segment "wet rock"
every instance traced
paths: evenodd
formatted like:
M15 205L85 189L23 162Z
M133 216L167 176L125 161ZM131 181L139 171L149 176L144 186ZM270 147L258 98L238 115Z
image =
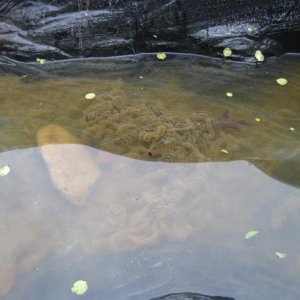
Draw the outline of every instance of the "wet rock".
M61 192L70 202L76 205L83 205L88 200L88 196L92 187L95 183L100 175L100 171L97 167L95 163L86 150L84 146L79 144L78 140L63 128L55 124L51 124L40 129L37 134L37 142L40 147L40 151L49 171L50 178L55 188Z

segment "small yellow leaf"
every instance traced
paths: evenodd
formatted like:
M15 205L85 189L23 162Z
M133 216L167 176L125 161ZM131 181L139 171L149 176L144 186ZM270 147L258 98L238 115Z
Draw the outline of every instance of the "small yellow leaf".
M265 58L264 57L263 52L262 54L261 50L256 50L255 55L255 59L256 57L257 61L261 62L264 61Z
M140 80L141 79L145 78L143 76L139 76Z
M72 289L71 287L71 292L78 295L82 295L85 294L88 289L88 285L87 281L83 280L79 280L74 283Z
M165 60L167 56L165 53L157 53L156 57L160 60Z
M94 99L96 96L96 94L94 93L88 93L85 95L85 99L90 100Z
M227 57L231 56L232 52L232 50L228 47L227 47L223 49L223 53L224 57Z
M220 151L225 154L228 154L229 153L228 150L224 149L221 149Z
M259 233L259 231L253 230L254 231L250 231L246 233L245 238L245 239L249 239L255 236Z
M262 120L258 117L256 117L255 120L256 122L260 122Z
M279 78L275 80L277 81L276 82L280 85L282 85L282 86L287 84L288 80L287 82L287 79L283 78Z
M279 252L275 252L275 255L280 259L282 259L286 257L286 254L284 253Z
M40 64L43 64L48 60L44 59L38 58L37 57L36 62Z
M295 132L295 128L294 127L290 127L289 130L293 132L294 130Z
M227 92L226 95L228 97L233 97L233 93L229 92Z
M10 167L7 165L4 165L0 166L0 176L5 176L9 174L10 172Z

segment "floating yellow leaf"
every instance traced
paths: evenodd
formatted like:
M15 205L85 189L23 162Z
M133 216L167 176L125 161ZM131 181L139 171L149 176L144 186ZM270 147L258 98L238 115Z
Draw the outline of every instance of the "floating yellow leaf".
M0 166L0 176L4 176L8 175L10 171L10 167L7 165L4 165Z
M140 80L141 79L145 78L143 76L139 76Z
M282 259L286 257L286 254L284 253L279 252L275 252L275 255L280 259Z
M245 238L245 239L249 239L255 236L259 233L259 231L253 230L254 231L250 231L246 233Z
M36 62L40 64L43 64L48 60L44 59L38 58L37 57Z
M85 99L90 100L94 99L96 96L96 94L94 93L88 93L85 95Z
M227 92L226 95L228 97L233 97L233 93L229 92Z
M228 57L231 56L232 52L232 51L229 47L225 47L227 48L224 48L223 53L224 57Z
M160 60L165 60L167 56L165 53L157 53L156 57Z
M25 79L29 76L27 75L24 75L20 76L20 79Z
M290 127L289 130L291 131L295 131L295 128L294 127Z
M225 154L228 154L229 153L228 150L224 149L221 149L220 151Z
M279 78L275 80L277 81L276 82L280 85L282 85L282 86L287 84L288 80L287 82L287 79L283 78Z
M255 120L256 122L260 122L262 120L258 117L256 117Z
M261 50L256 50L255 55L255 59L256 57L257 61L261 62L264 61L265 58L264 57L263 52L262 54Z
M71 292L78 295L82 295L85 294L88 289L88 285L87 281L83 280L79 280L74 283L72 289L71 287Z

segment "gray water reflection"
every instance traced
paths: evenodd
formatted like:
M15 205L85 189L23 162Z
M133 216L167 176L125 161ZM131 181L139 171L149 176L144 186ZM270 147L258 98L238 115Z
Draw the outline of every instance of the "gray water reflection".
M144 299L172 292L189 291L230 296L239 299L300 299L299 282L300 261L299 236L296 231L299 226L300 190L277 181L266 175L254 166L245 161L217 162L190 164L175 164L141 161L110 154L84 145L58 145L65 153L71 153L75 150L84 151L99 170L99 177L91 189L84 205L76 205L72 198L68 198L49 174L52 161L43 161L39 147L0 153L0 165L8 164L12 170L6 177L0 177L1 198L0 203L1 224L0 283L1 299L9 300L30 299L75 299L69 290L75 280L84 279L89 282L89 292L81 299ZM261 231L258 236L250 240L244 240L244 233L254 229ZM62 161L54 167L65 170L70 162ZM288 256L280 261L275 255L276 251L284 252Z

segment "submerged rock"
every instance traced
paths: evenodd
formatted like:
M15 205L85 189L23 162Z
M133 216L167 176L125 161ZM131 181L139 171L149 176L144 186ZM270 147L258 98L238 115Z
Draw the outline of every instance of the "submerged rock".
M10 289L11 289L15 282L15 269L16 269L14 257L2 257L2 255L1 254L0 265L0 296L7 294Z
M92 187L95 183L100 175L100 171L89 154L76 138L63 128L55 124L51 124L40 129L37 134L37 143L40 148L40 151L49 171L49 174L54 187L72 203L76 205L84 205Z

